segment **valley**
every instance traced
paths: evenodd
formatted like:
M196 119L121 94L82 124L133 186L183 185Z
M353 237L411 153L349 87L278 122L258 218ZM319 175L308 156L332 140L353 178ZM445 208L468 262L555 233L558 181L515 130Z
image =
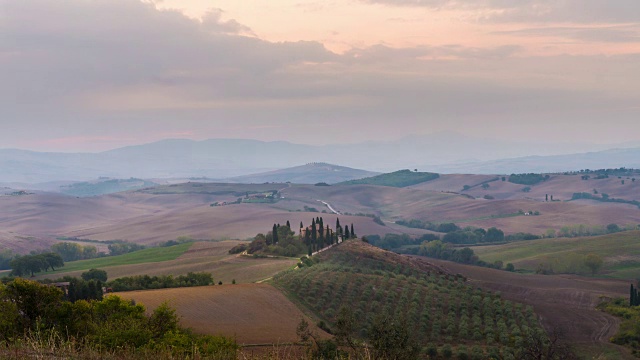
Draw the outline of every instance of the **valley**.
M0 196L0 223L4 248L15 253L44 250L61 241L105 250L111 244L123 241L148 247L128 254L69 262L62 268L37 274L35 280L57 279L67 276L78 277L93 267L105 270L110 280L140 276L180 276L192 273L212 274L213 286L130 291L117 294L145 305L150 312L166 301L176 309L182 324L200 334L233 336L248 351L266 351L259 344L299 344L296 328L301 319L307 319L318 340L330 338L342 303L358 302L356 293L375 298L374 305L358 305L356 317L364 320L356 338L366 339L375 322L374 314L384 308L398 316L408 310L410 326L420 339L420 352L435 345L436 350L512 352L514 344L501 337L503 324L483 318L473 320L475 330L464 331L467 305L454 303L448 292L479 288L490 293L477 294L479 299L501 299L530 306L539 318L524 312L523 322L506 326L517 336L540 324L550 334L561 329L564 341L579 353L606 359L628 358L627 350L607 343L618 327L619 320L594 309L604 299L625 296L628 284L640 275L640 250L637 243L639 231L630 230L640 223L640 208L631 204L572 198L573 193L596 189L616 198L632 201L639 198L635 181L610 178L585 181L580 175L553 175L534 185L515 184L495 175L443 175L400 186L386 186L385 182L398 183L398 177L379 178L380 184L297 184L292 182L251 184L194 181L153 186L97 196L79 197L39 191L19 196ZM248 245L260 233L270 235L271 225L290 223L296 238L299 224L320 217L333 228L336 221L353 227L359 237L395 235L416 238L442 238L447 234L395 223L410 220L432 223L455 223L458 227L498 228L507 236L526 232L543 239L473 246L476 256L486 263L514 264L516 272L470 266L436 259L402 256L353 240L313 256L307 269L297 257L257 256L245 252L230 254L232 248ZM583 261L588 254L597 254L605 263L595 276L589 276ZM613 223L619 232L599 236L561 237L574 231L606 231ZM542 264L560 274L575 270L578 275L534 275ZM411 299L405 308L393 308L391 299L399 296ZM343 284L344 273L355 275L355 287ZM177 239L177 246L157 247ZM424 295L427 288L441 295ZM442 301L450 307L440 308L436 301ZM421 315L431 320L420 323Z

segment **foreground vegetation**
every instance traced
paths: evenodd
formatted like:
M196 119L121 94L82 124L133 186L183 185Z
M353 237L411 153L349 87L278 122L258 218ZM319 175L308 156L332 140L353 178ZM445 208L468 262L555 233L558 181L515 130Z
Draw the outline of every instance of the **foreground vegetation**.
M611 338L611 342L616 344L625 346L631 349L633 355L640 358L640 307L637 299L633 299L633 294L630 300L621 298L615 299L601 303L598 307L599 309L622 319L618 332ZM631 287L632 295L634 290L632 285ZM637 298L637 289L635 295Z
M120 353L131 355L135 358L144 358L151 355L161 358L194 358L236 359L238 347L234 340L218 336L196 335L178 325L179 319L174 310L165 304L157 308L149 316L145 315L145 307L112 295L108 296L101 300L90 300L66 301L62 289L19 278L5 285L0 285L0 340L8 351L4 354L17 358L31 357L44 349L57 356L79 354L79 358L88 358L119 357Z
M282 273L274 277L274 283L285 291L296 301L314 313L320 319L319 326L337 335L338 342L357 350L357 346L371 346L376 351L386 347L394 355L386 358L409 358L416 347L426 356L448 358L455 354L458 358L484 359L489 358L513 359L526 358L527 351L533 351L534 343L540 344L540 351L546 351L550 345L532 308L501 299L500 295L473 288L466 284L464 278L443 273L425 263L415 263L410 259L381 250L357 240L352 240L314 257L311 266ZM385 342L391 334L381 335L380 321L386 321L388 331L399 337L397 341ZM386 314L387 318L382 319L378 314Z

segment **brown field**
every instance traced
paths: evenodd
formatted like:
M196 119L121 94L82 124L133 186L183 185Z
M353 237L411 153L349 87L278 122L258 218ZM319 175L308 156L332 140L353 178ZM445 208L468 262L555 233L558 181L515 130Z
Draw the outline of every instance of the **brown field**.
M625 177L621 179L613 176L606 179L596 179L582 180L579 175L552 175L549 180L531 186L531 192L525 192L521 190L529 185L516 184L501 180L490 182L487 191L478 186L464 192L475 197L481 198L485 195L490 195L500 200L527 199L544 202L546 194L553 195L554 199L563 200L571 199L573 193L580 192L593 193L594 188L600 193L606 193L615 198L630 200L640 200L640 175L635 182ZM412 186L413 189L438 191L445 191L462 192L463 186L468 185L472 186L499 176L489 175L480 175L446 174L435 180ZM625 180L625 184L621 184L621 180Z
M62 236L104 241L120 239L150 245L184 236L189 236L196 239L245 239L269 231L274 223L284 224L288 219L295 229L301 221L308 225L312 217L323 216L329 225L335 222L336 215L293 211L302 209L304 203L323 211L324 206L315 200L308 202L290 200L296 204L294 209L286 209L289 198L275 204L245 204L211 207L211 203L219 200L221 196L208 194L151 194L139 192L129 192L89 198L78 198L55 194L37 194L26 196L0 198L0 225L4 232L0 236L0 243L7 248L21 252L45 248L58 241L56 237ZM343 224L354 224L357 234L383 234L394 231L374 223L371 218L356 216L340 216Z
M486 228L494 226L503 229L506 233L525 232L541 234L550 228L559 229L564 226L577 224L604 225L615 223L622 225L640 223L640 211L636 206L624 204L607 203L585 200L566 202L547 202L528 199L498 200L472 199L456 194L422 190L361 185L363 186L335 186L329 187L295 186L282 191L290 198L303 199L322 199L330 203L340 211L376 213L386 220L392 221L400 219L418 219L436 222L453 221L465 225L472 225ZM515 213L519 211L538 211L543 215L537 216L524 216L496 218L490 217ZM515 185L509 183L497 181L504 184ZM399 227L400 231L407 229Z
M146 305L149 310L153 310L163 302L168 301L181 317L181 325L192 328L196 333L231 336L235 337L239 344L283 344L297 341L296 327L302 318L306 318L311 325L315 323L306 316L278 290L267 284L240 284L229 285L127 292L117 294L124 298L133 299L137 302ZM322 330L314 327L315 331L320 334L324 334Z
M211 273L215 282L222 281L225 285L235 280L239 283L251 283L269 278L281 271L292 267L297 263L298 259L284 258L254 258L249 256L233 255L228 254L229 249L242 242L238 241L224 241L220 242L197 242L186 252L175 260L162 262L115 266L101 268L107 272L110 280L125 276L148 275L152 276L167 275L182 275L191 272L204 272ZM84 270L65 273L57 273L53 275L41 275L37 278L57 278L67 275L79 277Z
M419 189L423 188L444 189L450 180L455 191L460 183L484 181L488 177L483 175L445 175L441 178L409 189L365 185L318 187L310 185L292 185L274 184L258 185L190 184L87 198L80 198L44 193L25 196L0 197L0 246L20 252L49 247L60 236L106 241L119 239L150 245L184 236L200 239L246 239L268 231L274 223L284 224L289 221L296 230L300 221L307 225L312 217L322 216L327 224L335 223L336 214L303 212L304 206L330 212L319 200L327 201L339 212L375 214L387 222L387 226L376 225L370 217L340 215L341 224L353 224L358 235L397 233L404 232L419 236L427 231L396 226L393 221L401 219L417 219L438 222L452 222L483 227L497 226L507 233L526 232L541 234L550 228L559 229L563 226L580 224L605 225L612 223L623 225L640 223L640 210L633 205L607 203L585 200L566 202L546 202L531 198L547 192L559 194L561 189L567 193L581 190L567 187L594 185L597 180L583 181L574 176L555 176L545 183L538 185L528 195L519 191L520 185L499 181L493 182L487 193L506 198L501 200L472 199L459 194ZM236 198L227 191L240 191L244 186L252 186L260 190L282 186L281 195L285 198L274 204L244 204L215 207L208 206L213 202ZM541 216L498 217L519 211L541 211ZM625 198L633 198L638 181L629 187ZM471 192L478 191L483 194L484 190L474 188ZM605 179L610 182L618 179Z
M525 275L492 269L465 265L434 259L428 260L451 272L465 275L470 282L488 290L501 292L504 298L532 305L541 318L542 323L548 331L560 330L566 339L577 346L582 352L589 353L591 358L609 358L613 359L626 358L633 359L626 349L609 343L608 339L617 331L620 320L595 309L604 297L627 297L629 284L627 281L588 278L566 275ZM613 353L610 357L598 357Z

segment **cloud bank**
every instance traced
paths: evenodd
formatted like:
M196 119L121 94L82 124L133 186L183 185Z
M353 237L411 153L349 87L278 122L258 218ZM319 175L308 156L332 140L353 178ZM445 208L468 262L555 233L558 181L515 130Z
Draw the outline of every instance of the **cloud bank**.
M354 48L342 54L333 53L316 41L272 42L257 38L250 26L225 18L221 9L212 9L200 22L175 11L159 10L152 4L132 0L56 1L34 0L9 1L0 1L0 101L1 141L6 147L65 148L59 139L75 139L67 143L70 150L95 150L176 135L195 138L240 137L318 144L351 142L401 137L411 134L448 130L493 137L535 136L549 140L621 142L640 132L636 122L640 100L639 54L530 56L519 43L505 43L489 47L472 47L456 45L398 48L386 45ZM586 10L571 15L579 1L400 1L374 1L395 6L445 7L451 6L495 8L514 21L520 16L532 18L530 7L542 8L546 18L567 21L630 21L637 12L636 2L620 1L601 10L599 1L580 1ZM582 39L604 36L603 41L636 42L635 28L619 27L605 28L606 35L595 35L590 29L570 27L540 28L524 27L498 35L526 37L563 34L563 38Z

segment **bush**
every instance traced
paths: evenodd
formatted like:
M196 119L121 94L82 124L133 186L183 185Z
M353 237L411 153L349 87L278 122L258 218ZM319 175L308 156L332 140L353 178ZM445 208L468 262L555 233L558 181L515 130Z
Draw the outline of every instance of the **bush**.
M93 280L98 280L103 282L107 282L107 273L105 270L95 269L90 269L90 270L81 274L81 278L86 281Z

